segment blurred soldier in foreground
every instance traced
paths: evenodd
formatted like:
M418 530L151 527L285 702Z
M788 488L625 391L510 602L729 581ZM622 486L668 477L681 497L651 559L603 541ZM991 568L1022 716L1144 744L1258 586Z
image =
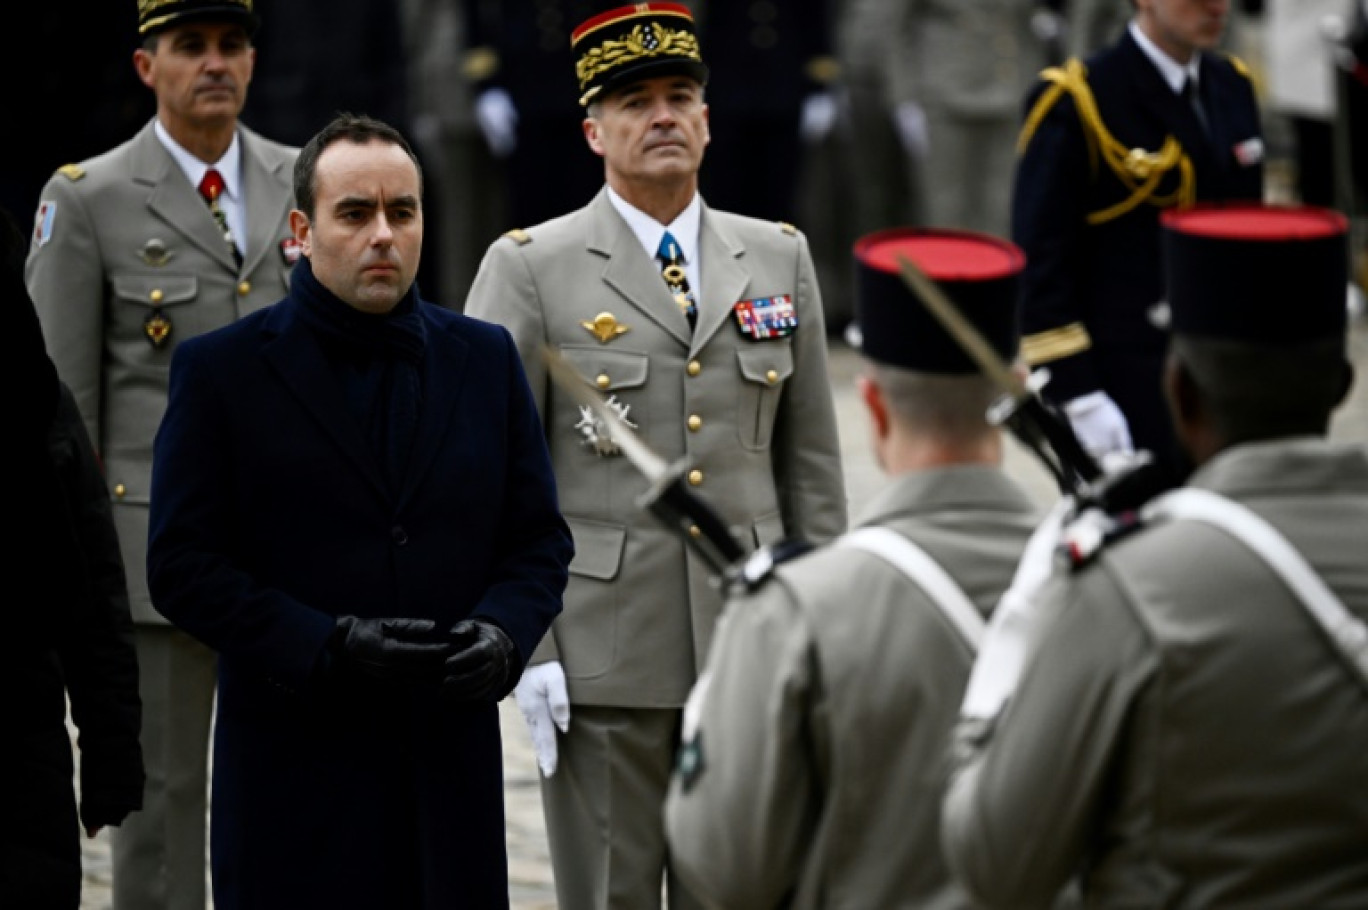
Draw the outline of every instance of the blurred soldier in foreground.
M82 878L80 831L93 838L106 824L116 826L142 803L144 773L139 744L140 714L136 656L125 575L107 489L97 457L74 400L51 362L22 276L29 238L0 207L0 315L6 328L3 372L7 425L2 460L4 475L16 481L6 503L8 515L22 531L5 545L3 568L8 579L34 579L7 599L4 656L0 664L0 726L6 738L0 765L0 907L39 910L77 910ZM71 723L79 733L79 806L73 790L72 732L67 726L69 704Z
M1034 524L1034 506L1023 490L1001 471L1002 435L984 416L997 390L900 279L896 255L906 255L937 279L1005 361L1016 355L1016 282L1025 258L1014 245L985 236L897 229L868 236L857 244L860 325L866 368L858 383L872 428L872 447L890 482L868 507L857 528L819 551L782 564L757 591L730 600L706 667L686 709L685 741L666 807L670 855L686 885L713 905L728 908L969 906L941 859L938 839L947 743L986 617L1007 587Z
M238 122L256 61L252 38L259 21L249 0L138 0L140 46L132 56L138 75L157 99L156 115L135 137L99 157L61 167L42 190L26 277L54 363L72 392L107 472L125 568L138 651L147 786L143 805L112 836L114 910L202 910L205 905L205 833L210 734L217 664L213 652L169 624L152 607L144 580L153 438L165 410L169 364L180 342L274 302L286 291L297 248L289 232L290 169L298 151L264 138Z
M846 509L820 295L805 237L790 225L755 220L710 208L698 194L698 173L710 135L703 89L707 76L689 11L676 3L621 6L584 22L574 31L585 140L603 161L605 188L584 208L506 236L491 244L466 304L467 314L505 324L517 341L545 428L564 512L576 540L564 611L538 649L516 693L536 744L557 894L565 908L658 908L667 867L662 813L685 701L708 649L723 600L711 567L637 502L647 485L598 420L549 384L541 346L553 345L666 460L692 459L688 482L712 502L748 549L790 538L826 541L845 529ZM672 910L694 906L670 875Z
M957 728L956 766L945 805L943 846L952 871L979 903L1013 909L1047 905L1067 879L1076 875L1087 907L1354 907L1368 904L1368 649L1368 577L1359 531L1368 525L1368 454L1325 439L1331 413L1346 395L1353 374L1346 358L1346 220L1327 209L1236 208L1170 213L1163 226L1174 334L1162 382L1179 442L1198 468L1186 487L1152 499L1132 526L1119 517L1099 537L1080 520L1064 530L1073 570L1044 583L1033 599L1037 614L1020 679L1007 685L1005 708L979 715L974 709L978 667L966 698L966 713L984 718Z
M1162 281L1159 218L1164 209L1188 207L1198 200L1260 200L1264 153L1255 93L1243 63L1209 52L1222 37L1229 0L1135 0L1136 15L1117 42L1083 64L1075 59L1046 73L1027 101L1013 201L1013 237L1027 253L1022 300L1022 355L1031 367L1048 366L1051 377L1044 394L1065 409L1080 439L1095 455L1143 448L1164 459L1177 457L1158 385L1167 337L1168 308Z

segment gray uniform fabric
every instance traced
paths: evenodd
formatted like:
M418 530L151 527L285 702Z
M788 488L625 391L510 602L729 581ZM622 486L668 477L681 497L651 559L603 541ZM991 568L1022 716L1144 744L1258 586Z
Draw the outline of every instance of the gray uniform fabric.
M791 228L702 208L697 328L692 332L650 257L603 191L586 208L526 230L523 241L505 236L490 246L466 304L466 314L505 324L519 346L546 430L563 511L577 545L563 610L530 663L561 660L573 709L570 730L559 742L567 765L543 783L558 890L563 906L594 907L611 890L630 892L619 906L649 907L659 900L661 868L609 862L616 849L635 850L638 829L655 836L651 853L663 853L662 806L677 734L677 718L661 726L658 711L619 711L622 725L639 713L655 738L625 735L621 760L611 749L600 758L604 773L580 780L573 773L581 734L573 712L581 706L677 711L684 703L709 646L723 598L712 572L671 529L636 504L646 481L622 455L599 455L587 442L577 405L549 382L540 347L549 343L622 407L646 444L670 462L686 456L694 462L696 491L714 505L737 537L749 548L794 536L822 542L845 530L846 507L820 297L804 235ZM617 792L614 812L642 813L648 824L598 829L596 838L580 836L593 822L556 824L552 804L580 806L569 814L582 816L606 798L619 761L655 783L632 796ZM799 322L792 336L759 341L743 336L732 313L737 301L790 294ZM595 320L627 329L601 341L593 331ZM568 892L571 875L584 877L583 890ZM636 877L640 891L620 884Z
M1052 591L1049 604L1062 612L1046 628L1008 707L984 747L967 747L965 763L951 784L945 806L944 843L952 869L985 905L1016 908L1045 905L1065 878L1079 872L1087 907L1355 907L1368 902L1368 695L1275 572L1241 543L1204 522L1176 521L1130 535ZM1360 448L1304 439L1239 446L1222 453L1194 474L1190 485L1222 494L1252 509L1278 529L1355 615L1368 618L1368 574L1357 529L1368 526L1368 456Z
M52 359L72 392L106 468L138 641L147 787L143 811L131 815L112 835L116 908L203 907L208 732L213 695L214 654L174 628L153 609L147 592L145 568L152 443L166 405L170 361L179 341L219 327L281 298L288 287L289 265L281 242L290 237L291 171L297 151L239 127L247 227L244 262L239 269L206 204L155 135L151 121L134 138L110 151L53 175L41 193L43 203L54 207L50 239L31 248L25 274ZM164 343L156 347L148 338L144 321L158 310L172 326Z
M725 908L956 908L970 906L940 857L939 824L949 738L973 658L968 646L926 594L892 566L872 554L830 547L782 565L760 591L729 602L697 694L698 728L691 745L702 762L696 777L675 775L666 809L669 848L678 873L692 891ZM858 524L890 528L914 542L940 564L986 617L1008 585L1037 516L1024 490L995 468L960 466L903 475L873 500Z
M894 107L907 100L919 104L925 112L928 142L925 160L910 159L910 167L922 171L916 184L925 191L924 214L930 226L976 230L1007 237L1010 229L1010 202L1021 101L1047 61L1046 46L1031 30L1031 17L1039 5L1033 0L910 0L904 4L896 27L898 39L889 44L890 97Z

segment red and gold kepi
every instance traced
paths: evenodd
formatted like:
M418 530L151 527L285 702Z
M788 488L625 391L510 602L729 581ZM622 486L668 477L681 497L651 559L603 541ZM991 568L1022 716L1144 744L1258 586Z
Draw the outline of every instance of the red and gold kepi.
M253 34L260 22L253 9L253 0L138 0L138 31L140 35L146 36L171 26L195 21L227 22L241 25Z
M586 106L609 91L642 79L682 74L706 85L708 70L703 62L692 15L685 5L674 3L639 3L613 9L590 18L575 29L571 37L581 104Z

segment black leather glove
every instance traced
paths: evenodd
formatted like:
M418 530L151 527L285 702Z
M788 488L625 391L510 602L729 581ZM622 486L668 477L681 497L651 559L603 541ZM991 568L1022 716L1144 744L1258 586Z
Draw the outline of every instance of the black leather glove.
M375 678L396 681L437 683L441 678L443 661L450 650L450 645L434 636L435 622L423 619L391 618L364 619L353 616L338 617L336 629L330 642L332 653L339 663Z
M459 621L450 631L454 651L446 660L441 692L442 696L453 701L476 701L491 700L502 694L508 685L515 645L503 630L492 622L470 619Z

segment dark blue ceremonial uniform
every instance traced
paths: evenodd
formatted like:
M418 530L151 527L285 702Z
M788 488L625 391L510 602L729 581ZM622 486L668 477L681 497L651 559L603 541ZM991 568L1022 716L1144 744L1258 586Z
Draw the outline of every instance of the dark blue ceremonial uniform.
M1108 393L1125 415L1136 447L1167 455L1173 450L1173 438L1159 383L1167 338L1159 221L1163 209L1198 202L1261 199L1263 177L1261 131L1254 90L1243 64L1219 54L1202 53L1198 83L1210 130L1205 130L1190 104L1174 91L1127 30L1117 43L1086 61L1086 80L1098 117L1089 117L1065 71L1049 69L1028 98L1013 203L1013 238L1028 253L1022 293L1022 353L1032 366L1047 365L1051 374L1046 396L1060 402L1100 389Z

